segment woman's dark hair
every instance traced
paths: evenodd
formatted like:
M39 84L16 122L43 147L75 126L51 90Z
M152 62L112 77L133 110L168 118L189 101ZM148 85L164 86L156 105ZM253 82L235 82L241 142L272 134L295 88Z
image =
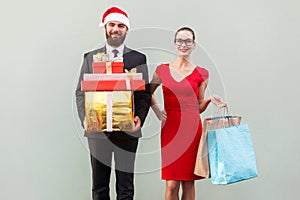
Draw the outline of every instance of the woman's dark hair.
M175 42L176 37L178 33L178 32L186 30L186 31L190 31L191 32L193 36L193 40L195 40L195 34L193 30L191 28L187 27L183 27L181 28L176 31L174 40Z

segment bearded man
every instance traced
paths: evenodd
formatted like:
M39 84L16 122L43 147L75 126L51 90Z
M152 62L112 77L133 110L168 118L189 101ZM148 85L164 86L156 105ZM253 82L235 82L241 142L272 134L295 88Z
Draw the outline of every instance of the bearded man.
M119 8L115 7L111 7L104 12L100 25L104 29L106 37L106 43L104 47L84 54L84 58L76 92L76 101L78 113L83 129L85 125L85 106L84 94L81 90L81 83L84 73L92 73L93 56L99 53L103 53L107 54L109 58L113 58L119 60L123 60L125 69L129 71L133 68L136 68L138 73L143 73L143 78L146 82L145 90L134 92L134 100L135 114L134 118L135 126L132 132L127 132L118 131L110 132L85 132L85 136L87 137L90 151L92 174L92 196L94 200L110 200L110 180L112 164L112 154L115 162L116 191L118 200L129 200L133 199L134 193L134 165L139 138L142 136L141 130L150 106L151 99L148 76L148 70L146 62L146 55L126 47L124 43L126 35L130 29L129 19L127 13Z

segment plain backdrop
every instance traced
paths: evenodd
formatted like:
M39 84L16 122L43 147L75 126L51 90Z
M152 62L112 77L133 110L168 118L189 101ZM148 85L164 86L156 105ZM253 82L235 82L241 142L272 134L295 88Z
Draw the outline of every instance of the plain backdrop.
M0 116L1 129L0 150L0 199L11 200L19 199L38 200L91 200L91 173L89 156L74 105L74 90L84 53L102 46L105 40L103 31L98 25L103 11L111 5L117 5L128 11L133 32L128 34L128 45L138 49L148 55L149 70L151 77L157 63L171 62L174 57L172 50L173 31L186 24L195 30L199 53L194 54L195 64L204 65L209 69L211 78L208 93L218 92L229 104L231 113L243 116L243 122L249 125L256 155L259 177L239 183L226 186L212 185L209 180L196 181L196 199L230 199L239 200L268 199L272 200L295 199L299 192L300 164L299 147L300 139L298 127L300 110L299 101L299 75L300 58L299 54L300 36L300 2L296 0L237 0L145 1L123 0L102 1L98 0L55 0L49 1L39 0L1 2L1 48L0 89L1 93ZM135 200L164 200L164 181L160 180L159 133L159 122L150 110L144 129L144 138L140 140L138 149ZM115 200L115 178L112 174L111 185L111 196ZM141 38L154 43L152 47L142 44ZM204 117L215 114L211 105ZM161 102L161 95L158 91L158 97ZM169 44L167 47L159 44Z

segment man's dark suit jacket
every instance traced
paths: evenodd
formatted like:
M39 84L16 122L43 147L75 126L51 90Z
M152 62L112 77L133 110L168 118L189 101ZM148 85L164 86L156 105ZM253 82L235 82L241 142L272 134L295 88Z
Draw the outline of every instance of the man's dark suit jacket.
M143 54L134 50L130 49L125 46L124 49L123 55L124 69L131 70L132 68L136 68L138 73L142 73L144 79L146 83L146 90L140 91L134 91L134 101L135 113L134 111L135 116L139 116L141 120L141 126L143 125L149 109L151 101L150 87L149 84L148 69L146 63L146 56ZM78 114L80 119L83 127L83 122L85 117L84 94L81 90L81 82L83 79L83 73L93 73L92 65L93 59L93 55L94 55L100 52L107 52L105 47L99 49L89 52L85 54L76 91L76 101ZM85 132L85 136L92 138L107 138L111 134L118 134L120 138L128 139L133 137L138 138L142 136L141 130L131 133L127 132Z

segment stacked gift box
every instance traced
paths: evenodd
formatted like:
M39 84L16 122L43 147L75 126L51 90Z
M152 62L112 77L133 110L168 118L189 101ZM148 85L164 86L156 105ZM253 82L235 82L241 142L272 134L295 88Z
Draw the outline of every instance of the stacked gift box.
M124 64L123 62L113 61L107 61L106 55L98 54L92 65L93 69L93 74L84 74L83 80L81 83L81 88L85 93L86 130L89 132L105 131L109 132L116 131L131 131L134 126L134 112L133 91L145 89L145 82L142 78L142 73L136 73L136 69L126 73L123 72ZM105 59L98 58L104 56Z

